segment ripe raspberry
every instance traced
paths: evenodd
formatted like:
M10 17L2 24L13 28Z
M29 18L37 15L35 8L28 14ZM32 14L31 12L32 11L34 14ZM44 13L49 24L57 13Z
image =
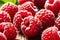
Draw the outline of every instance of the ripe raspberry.
M34 0L35 7L36 5L38 8L39 9L44 8L44 5L46 0Z
M18 7L12 3L8 2L2 6L1 9L1 10L5 11L9 13L11 17L12 20L15 14L18 10Z
M42 24L41 23L37 18L33 18L32 16L28 16L30 17L26 17L24 18L22 23L21 24L21 29L24 35L28 37L33 37L39 35L41 31Z
M45 8L50 10L53 11L53 12L56 16L59 12L60 8L60 0L47 0L45 4Z
M55 21L55 26L58 27L59 31L60 29L60 15Z
M3 32L4 30L3 24L2 26L0 23L0 32Z
M21 14L22 18L24 18L28 16L32 16L32 13L27 11L28 10L21 10L16 14Z
M22 11L18 11L15 15L13 21L13 23L18 30L20 31L21 30L21 26L22 18L24 18L28 16L32 16L32 13L29 12L25 10L20 10Z
M42 22L43 28L46 28L54 25L55 21L55 17L52 11L46 9L42 9L38 12L37 12L35 16L41 20Z
M34 16L36 12L33 7L35 5L31 2L27 2L23 4L20 6L19 4L18 9L18 11L22 10L26 10L32 13L33 17Z
M0 31L0 40L7 40L6 36L2 33Z
M0 11L0 23L3 22L11 22L11 20L10 16L7 12L3 11Z
M18 4L22 4L28 1L34 2L33 1L35 0L18 0Z
M4 27L4 32L3 32L6 36L8 40L11 39L15 39L16 35L17 35L15 26L11 23L7 22L3 22L1 23Z
M51 28L47 28L47 29L43 31L42 35L41 40L60 40L59 37L58 32L58 28L56 27L49 27Z

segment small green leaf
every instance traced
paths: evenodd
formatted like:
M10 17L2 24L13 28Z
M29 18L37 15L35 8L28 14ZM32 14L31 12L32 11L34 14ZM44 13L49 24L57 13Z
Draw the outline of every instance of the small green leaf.
M1 0L6 3L7 2L11 2L15 4L17 0Z
M0 3L0 8L2 5L2 3Z
M5 3L2 1L0 1L0 7Z

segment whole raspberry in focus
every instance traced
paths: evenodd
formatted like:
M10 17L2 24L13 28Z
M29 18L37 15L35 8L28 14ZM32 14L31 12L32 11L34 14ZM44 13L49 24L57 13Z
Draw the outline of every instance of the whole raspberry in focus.
M2 33L0 31L0 40L7 40L6 36Z
M36 13L36 12L34 8L34 4L33 3L28 1L29 2L25 2L24 4L18 6L18 11L22 10L26 10L32 13L33 17Z
M9 14L10 14L12 20L15 14L18 10L18 7L14 4L10 2L8 2L4 4L1 8L1 10L5 11Z
M60 29L60 15L55 21L55 26L58 27L59 31Z
M45 8L50 10L53 11L54 14L57 15L58 15L60 8L60 0L47 0L45 4Z
M0 11L0 23L3 22L11 22L11 18L9 14L8 13L4 11Z
M24 35L28 37L32 37L40 35L42 24L38 19L31 16L26 17L24 18L22 23L21 24L21 29Z
M11 39L15 39L17 34L15 26L11 23L7 22L3 22L0 24L2 24L4 28L4 32L3 32L6 36L8 40Z
M52 11L45 9L41 9L40 11L36 13L35 17L39 18L42 23L44 29L48 27L53 26L55 22L55 16Z
M34 0L34 5L37 6L38 9L40 9L44 8L44 5L46 0Z
M58 28L56 27L51 27L47 28L47 29L43 31L41 38L41 40L60 40L59 37L58 32Z
M20 31L21 29L21 25L22 19L28 16L32 16L32 13L29 12L25 10L21 10L17 12L14 17L13 22L13 23L18 30Z
M28 1L34 2L33 1L35 0L18 0L18 4L22 4Z

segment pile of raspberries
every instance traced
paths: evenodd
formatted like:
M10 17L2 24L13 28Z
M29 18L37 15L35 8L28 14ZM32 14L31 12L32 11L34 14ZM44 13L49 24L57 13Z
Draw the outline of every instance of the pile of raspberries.
M28 38L36 37L40 36L40 40L60 40L60 0L16 0L18 1L18 5L14 4L15 3L8 2L4 4L0 7L0 40L12 40L16 39L17 35L17 31L22 32L22 34Z

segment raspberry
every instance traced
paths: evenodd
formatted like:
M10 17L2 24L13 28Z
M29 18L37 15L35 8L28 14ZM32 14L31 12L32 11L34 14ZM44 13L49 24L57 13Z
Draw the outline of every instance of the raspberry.
M39 9L44 8L44 5L46 0L34 0L35 7L36 5L38 8Z
M41 9L40 11L36 13L35 17L39 18L42 22L43 28L46 28L54 25L55 21L55 17L52 11L45 9Z
M36 12L33 7L33 3L31 2L26 2L20 6L19 4L18 9L18 11L22 10L26 10L32 13L33 17L34 16Z
M6 36L2 33L0 31L0 40L7 40Z
M24 18L28 16L32 16L32 13L27 11L28 10L22 10L20 11L16 14L21 14L22 18Z
M29 12L25 10L20 10L22 11L17 12L14 17L13 22L13 23L17 28L20 32L21 29L20 27L21 27L22 18L24 18L28 16L32 16L32 13Z
M60 29L60 15L55 21L55 26L58 27L59 31Z
M20 31L20 26L22 21L22 17L20 13L19 15L19 12L17 12L14 17L13 22L13 23L17 29L18 30Z
M33 1L35 0L18 0L18 4L22 4L28 1L34 2Z
M2 10L8 12L8 14L10 14L12 20L15 14L18 10L18 7L12 3L8 2L2 6L1 9Z
M2 24L4 28L4 32L3 32L6 36L8 40L11 39L15 39L16 35L17 35L15 26L11 23L7 22L3 22L0 24Z
M59 37L58 32L58 28L56 27L49 27L51 28L47 28L47 29L43 31L41 38L41 40L60 40Z
M56 16L59 12L60 8L60 0L47 0L45 4L45 8L50 10L53 11L53 12Z
M0 32L3 32L4 30L3 24L2 26L0 23Z
M0 23L3 22L11 22L11 20L10 16L7 12L3 11L0 11Z
M36 36L40 34L42 25L40 21L36 18L31 17L33 16L29 16L24 18L22 23L21 24L21 29L24 35L28 37L32 37Z

